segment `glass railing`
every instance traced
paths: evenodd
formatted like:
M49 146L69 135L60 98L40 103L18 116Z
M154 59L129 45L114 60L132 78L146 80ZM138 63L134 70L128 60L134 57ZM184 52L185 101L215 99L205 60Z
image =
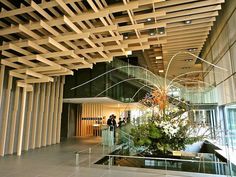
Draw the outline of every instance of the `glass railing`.
M135 156L113 155L107 155L106 157L106 161L103 162L103 165L108 165L108 168L111 168L113 166L120 166L144 168L154 169L165 170L167 174L169 170L170 171L176 171L198 173L203 173L219 175L224 175L233 176L236 174L235 171L230 170L229 164L225 162L217 161L211 161L207 159L201 157L201 154L197 154L199 155L195 157L191 157L188 159L178 159L168 158L146 157Z
M119 60L115 60L110 64L112 68L117 68L117 71L123 72L127 77L127 81L128 80L138 81L143 83L143 85L150 85L155 86L160 88L164 88L164 84L166 83L166 85L170 84L169 90L168 92L169 96L171 96L179 99L183 99L190 102L190 103L197 104L202 104L217 103L217 99L218 100L215 87L211 86L195 88L190 89L181 85L176 79L176 82L171 81L167 79L166 80L162 77L154 74L145 68L139 66L135 66L123 61Z

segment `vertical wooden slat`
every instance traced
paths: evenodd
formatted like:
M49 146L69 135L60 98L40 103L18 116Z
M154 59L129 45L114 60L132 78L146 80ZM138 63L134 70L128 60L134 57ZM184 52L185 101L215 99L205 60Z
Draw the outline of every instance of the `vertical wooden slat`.
M35 144L37 123L38 109L38 105L40 90L40 84L36 84L35 87L34 101L32 115L32 126L31 137L30 148L33 149L35 148Z
M42 135L42 125L43 121L44 109L45 97L46 83L43 83L41 88L40 99L39 112L38 119L37 123L38 122L37 128L36 141L36 146L37 148L41 147Z
M59 97L60 81L61 80L60 77L58 77L56 85L55 101L54 113L53 118L53 124L52 139L52 144L56 144L56 137L57 127L58 111Z
M11 123L10 134L9 143L8 150L8 154L13 154L14 143L15 137L15 135L16 121L18 109L19 105L18 106L19 100L19 96L20 88L18 87L16 87L14 99L14 103L13 112L11 118Z
M60 143L60 139L61 125L61 116L62 112L63 100L64 82L65 84L65 76L63 76L61 80L60 87L59 102L58 117L57 127L56 142L59 143ZM77 126L77 121L78 117L76 117L76 128ZM77 127L76 130L77 132ZM78 115L77 113L76 115ZM77 133L76 134L77 136Z
M5 65L1 65L0 76L0 109L1 107L2 97L3 87L4 79L5 69Z
M50 97L52 84L51 83L47 83L46 93L45 108L43 118L44 116L43 122L42 137L42 146L46 146L47 142L47 135L48 123L49 109Z
M84 135L83 131L84 133L84 121L85 120L81 119L81 136L85 136ZM82 107L82 118L86 117L85 116L85 105L83 102Z
M71 108L71 104L69 104L68 107L68 113L67 126L67 139L69 137L69 133L70 123L68 122L70 122Z
M4 156L5 152L6 134L7 132L8 120L9 113L10 101L11 94L12 82L12 78L13 80L12 76L9 75L7 88L5 98L5 104L4 104L5 106L3 111L2 122L1 133L0 150L0 155L3 156Z
M19 124L18 138L17 149L17 155L20 156L21 154L22 146L23 134L24 120L25 112L26 96L26 88L23 88L22 100L21 107L20 117Z
M29 92L28 91L29 96L28 107L26 117L25 135L24 144L24 150L28 151L29 147L30 130L31 124L31 119L33 104L33 97L34 99L33 94L34 96L33 91Z
M47 141L47 145L51 145L52 141L52 132L53 120L54 108L55 102L54 104L55 96L55 92L56 82L56 78L55 78L53 83L52 84L50 99L50 109L48 121L48 128Z

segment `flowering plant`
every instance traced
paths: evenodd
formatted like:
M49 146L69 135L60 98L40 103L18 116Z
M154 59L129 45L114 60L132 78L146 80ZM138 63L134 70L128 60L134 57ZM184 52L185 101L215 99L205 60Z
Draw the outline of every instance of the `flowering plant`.
M167 96L161 95L156 92L154 93L143 99L144 103L150 107L154 108L156 105L159 109L158 113L154 114L151 119L147 122L132 129L131 132L134 138L134 142L136 146L141 146L146 147L147 150L153 154L156 153L167 153L167 152L183 150L187 144L191 144L204 138L204 135L193 135L192 131L194 128L189 119L187 109L186 104L178 104L178 106L173 106L171 107L168 101Z

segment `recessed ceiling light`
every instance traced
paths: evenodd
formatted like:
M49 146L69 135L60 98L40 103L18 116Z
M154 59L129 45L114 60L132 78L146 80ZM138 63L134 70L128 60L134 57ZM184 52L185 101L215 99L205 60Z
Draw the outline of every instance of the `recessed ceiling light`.
M185 59L186 62L190 62L194 60L192 59Z
M187 49L189 52L192 52L197 50L197 48L191 48Z
M154 32L150 32L150 36L154 36L155 33Z
M156 56L156 60L158 60L162 59L162 56Z
M180 69L190 69L190 67L183 67Z
M132 55L132 51L126 51L126 55Z
M183 22L186 24L191 24L193 22L191 20L187 20Z
M147 19L148 23L149 22L153 20L150 18Z
M165 71L163 70L159 70L159 73L163 73Z
M124 36L124 39L128 39L128 36Z
M165 29L166 28L162 27L157 29L157 33L161 35L165 33Z

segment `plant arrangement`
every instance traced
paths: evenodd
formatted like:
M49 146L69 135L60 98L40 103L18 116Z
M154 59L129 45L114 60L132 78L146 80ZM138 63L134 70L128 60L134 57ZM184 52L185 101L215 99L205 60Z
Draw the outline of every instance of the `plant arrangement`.
M158 112L153 112L152 118L145 123L138 126L132 129L131 133L134 138L134 145L139 146L145 147L146 151L147 151L151 154L161 154L159 153L165 154L169 153L173 151L179 151L184 149L187 144L191 144L197 141L202 140L205 136L205 134L197 135L193 133L195 128L191 122L188 117L188 111L191 107L183 101L179 102L177 106L174 106L170 101L165 91L161 91L155 90L150 94L146 95L146 96L141 102L145 105L153 109L153 110L158 108Z

